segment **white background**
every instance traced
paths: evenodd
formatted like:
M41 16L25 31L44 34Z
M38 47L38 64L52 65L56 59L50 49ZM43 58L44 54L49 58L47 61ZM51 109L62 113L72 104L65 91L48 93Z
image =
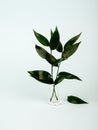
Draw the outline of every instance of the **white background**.
M0 0L0 130L97 130L98 128L97 122L98 118L98 71L97 67L98 65L98 51L97 53L98 43L97 37L98 31L98 14L97 16L98 8L98 1L96 0L46 0ZM36 39L33 33L33 29L40 33L45 35L49 40L50 36L50 29L54 30L57 25L61 36L61 40L64 45L67 40L72 37L82 32L80 39L82 42L77 52L65 62L62 63L61 70L69 72L74 74L80 77L84 81L69 81L65 80L60 84L57 87L60 98L65 100L63 104L55 107L48 104L49 98L51 94L52 87L41 83L31 78L27 72L29 70L39 69L50 70L49 64L38 56L35 50L35 44L41 45ZM66 95L73 95L78 96L85 100L90 104L87 105L76 105L70 104L66 102Z

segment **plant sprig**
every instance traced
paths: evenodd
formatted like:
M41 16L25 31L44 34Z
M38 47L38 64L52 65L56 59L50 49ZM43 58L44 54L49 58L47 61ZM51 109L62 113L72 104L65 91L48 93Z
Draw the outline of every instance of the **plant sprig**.
M43 83L52 84L53 84L53 90L52 95L50 99L50 102L55 94L55 97L58 101L58 98L56 94L56 91L55 86L61 82L63 81L61 80L68 79L73 79L81 81L81 79L77 76L68 72L59 72L59 69L61 65L61 63L67 59L74 54L77 50L81 42L82 41L78 42L77 41L79 38L81 34L81 33L73 37L66 42L64 46L63 45L60 40L60 36L57 26L54 31L50 30L50 39L49 41L46 37L39 33L34 30L33 29L34 33L34 34L37 39L41 44L42 45L46 47L48 47L50 48L50 52L47 51L47 50L40 46L36 45L35 44L35 48L39 56L47 61L51 66L51 72L43 71L45 70L40 70L28 71L28 72L31 76L32 77L39 81ZM61 57L59 58L55 58L55 57L52 52L54 51L55 50L61 54ZM54 78L53 73L54 75L53 69L54 67L58 67L57 68L56 78L54 80L53 76ZM80 98L71 97L71 99L74 98L74 102L80 103L79 101ZM72 103L74 103L69 100L69 96L67 100L71 102Z

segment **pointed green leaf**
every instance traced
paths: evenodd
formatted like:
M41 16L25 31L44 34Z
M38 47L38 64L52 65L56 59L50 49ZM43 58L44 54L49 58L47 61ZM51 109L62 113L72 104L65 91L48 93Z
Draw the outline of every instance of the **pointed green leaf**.
M45 46L49 46L49 42L47 38L40 34L35 31L34 32L34 33L37 39L41 44Z
M74 75L67 72L60 72L57 76L56 81L55 79L55 84L57 84L61 82L62 80L67 79L76 79L81 81L82 80L78 77Z
M62 82L63 79L64 81L64 77L59 75L58 75L55 81L55 85L60 84L58 83Z
M74 96L68 96L67 99L68 102L75 104L86 104L88 103L78 97Z
M53 84L53 80L51 74L46 71L40 70L37 70L33 71L29 71L27 72L31 75L30 76L43 83L49 84Z
M68 47L66 46L70 47L69 46L74 44L79 38L81 34L81 33L77 35L72 38L66 42L65 47L64 45L64 49Z
M53 55L49 53L44 49L41 47L36 45L35 47L38 54L43 58L47 60L50 64L54 66L58 66L57 60Z
M65 50L63 52L62 55L63 60L65 60L75 53L79 46L81 42L77 43L73 45L70 45L63 49Z
M56 48L56 49L58 52L62 52L63 48L62 44L59 40L59 42ZM50 29L51 33L51 38L53 35L53 31L51 30Z
M62 52L63 48L62 44L61 43L60 41L56 49L58 52Z
M56 28L54 32L53 33L51 29L51 33L50 46L51 50L52 50L56 49L59 43L59 39L60 39L59 33L57 27Z
M51 38L53 34L53 31L51 29L50 32Z
M35 45L36 50L39 55L40 56L45 59L46 59L46 56L48 52L44 49L41 47L37 45Z

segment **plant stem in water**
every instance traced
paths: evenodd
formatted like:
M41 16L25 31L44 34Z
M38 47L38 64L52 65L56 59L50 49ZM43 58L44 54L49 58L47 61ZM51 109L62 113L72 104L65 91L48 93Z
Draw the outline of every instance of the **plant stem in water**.
M57 93L56 95L55 83L53 85L53 89L52 94L50 100L51 102L53 98L55 95L56 100L58 100ZM59 72L60 62L57 69L56 79ZM53 79L53 65L51 65L51 73ZM50 48L50 52L52 55L52 50Z
M53 88L52 95L50 99L51 102L54 96L54 94L57 101L58 99L55 88L55 84L53 84Z

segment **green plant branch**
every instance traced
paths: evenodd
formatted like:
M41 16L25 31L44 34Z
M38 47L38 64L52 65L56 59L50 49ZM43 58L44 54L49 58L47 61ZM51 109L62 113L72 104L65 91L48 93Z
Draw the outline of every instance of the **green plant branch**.
M74 75L67 72L59 72L59 67L60 69L61 62L67 59L75 53L79 46L81 42L76 42L79 38L81 34L81 33L71 38L66 42L64 46L62 44L60 41L60 36L57 26L53 32L51 29L51 34L50 41L44 36L42 34L38 33L34 30L34 34L39 42L43 45L49 47L50 49L50 53L49 53L43 48L37 45L35 46L36 50L40 57L41 57L46 60L51 64L50 73L46 71L42 70L29 71L27 72L31 75L30 76L43 83L51 84L53 85L53 89L52 94L50 100L51 102L54 97L57 101L58 99L56 92L56 85L62 81L64 79L76 79L81 81L82 80L78 77ZM82 103L88 103L75 96L68 96L68 98L67 100L71 103L79 104ZM61 53L61 58L57 60L52 54L53 50L55 50ZM54 67L58 67L55 69L57 69L55 74L56 74L54 79Z

